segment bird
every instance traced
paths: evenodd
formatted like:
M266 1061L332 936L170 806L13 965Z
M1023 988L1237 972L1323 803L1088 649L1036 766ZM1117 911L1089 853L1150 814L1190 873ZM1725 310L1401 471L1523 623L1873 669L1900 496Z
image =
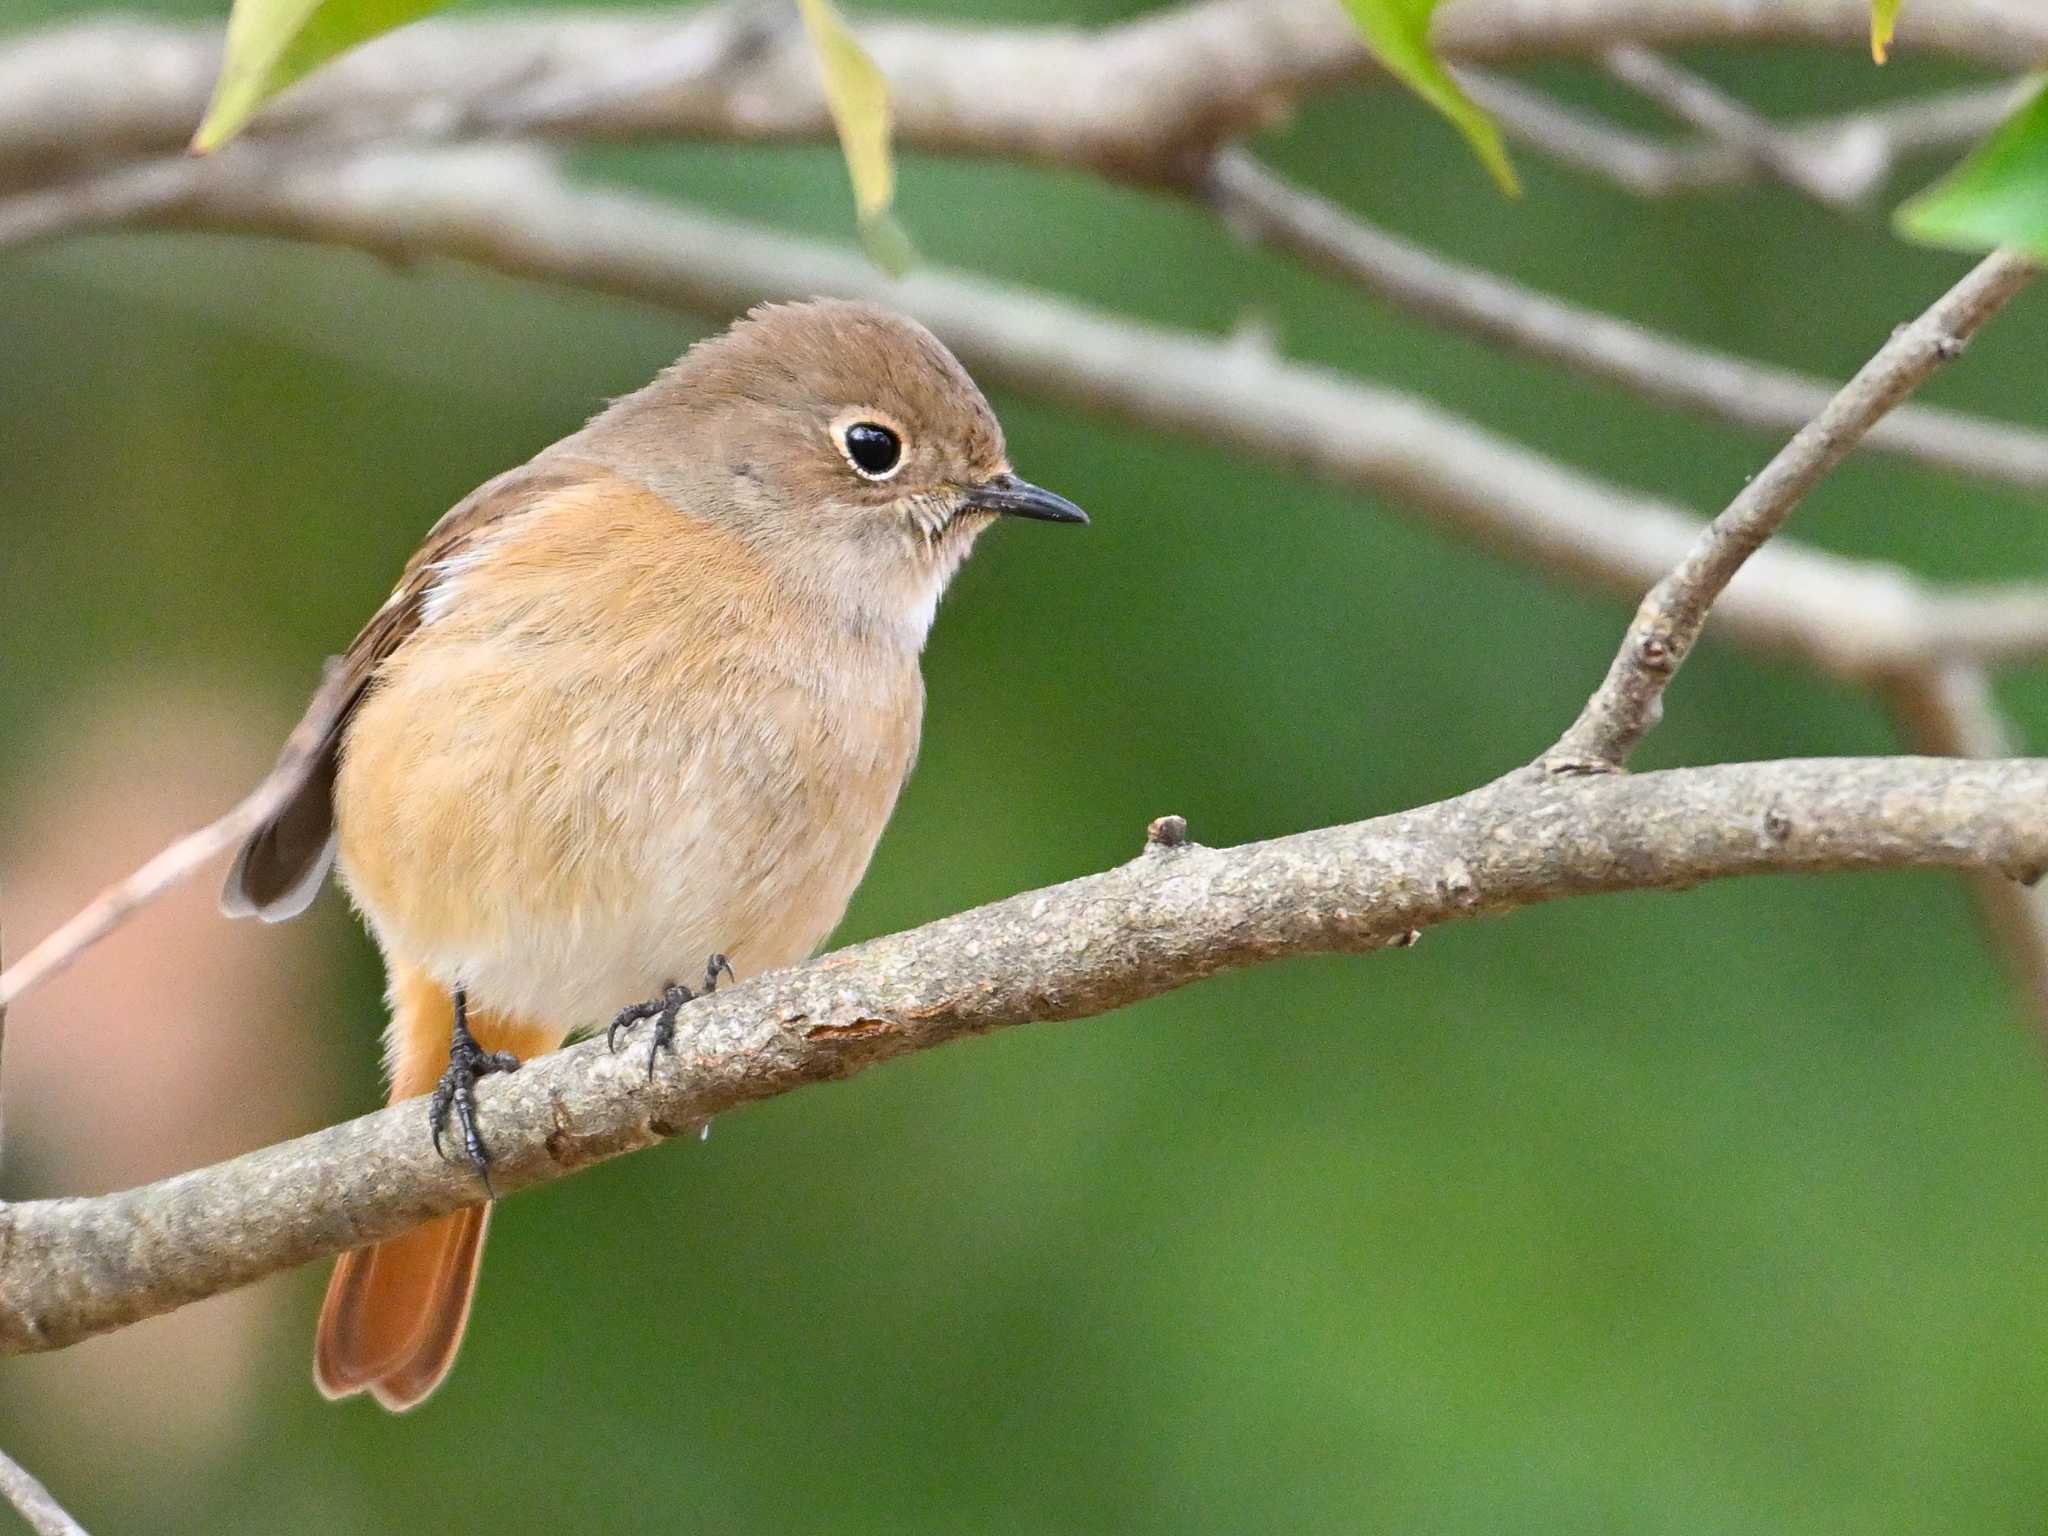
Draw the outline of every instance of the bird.
M611 1041L651 1020L647 1070L673 1042L679 1008L723 979L799 963L821 948L859 883L916 758L925 697L919 661L942 594L981 533L1002 517L1086 524L1075 503L1016 476L991 406L954 355L921 323L866 302L818 299L757 307L521 466L489 480L436 522L389 596L338 660L279 764L294 762L279 807L240 847L221 896L225 913L279 922L307 909L333 869L386 962L390 1103L431 1095L425 1131L489 1182L489 1151L476 1123L475 1083L609 1022ZM338 1258L315 1331L314 1382L329 1399L363 1392L394 1412L423 1402L452 1367L472 1307L490 1199Z

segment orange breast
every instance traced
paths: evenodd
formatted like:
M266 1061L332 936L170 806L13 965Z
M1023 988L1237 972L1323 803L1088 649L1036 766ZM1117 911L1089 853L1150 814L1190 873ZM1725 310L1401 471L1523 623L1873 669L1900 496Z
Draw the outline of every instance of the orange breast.
M387 952L492 1007L574 1028L701 970L705 954L722 949L744 973L801 960L828 936L865 869L915 752L923 696L914 656L897 646L836 632L786 593L734 535L678 513L653 495L610 482L545 501L507 527L437 594L434 617L387 663L345 743L336 794L343 876Z

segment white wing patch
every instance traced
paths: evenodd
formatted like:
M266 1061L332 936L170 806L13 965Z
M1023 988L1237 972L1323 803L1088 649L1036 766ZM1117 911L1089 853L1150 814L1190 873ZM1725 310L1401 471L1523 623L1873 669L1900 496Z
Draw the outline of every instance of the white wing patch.
M522 515L504 519L497 528L471 541L457 552L429 566L432 578L421 599L420 622L423 627L434 624L443 617L459 595L465 577L490 557L509 534L526 520Z

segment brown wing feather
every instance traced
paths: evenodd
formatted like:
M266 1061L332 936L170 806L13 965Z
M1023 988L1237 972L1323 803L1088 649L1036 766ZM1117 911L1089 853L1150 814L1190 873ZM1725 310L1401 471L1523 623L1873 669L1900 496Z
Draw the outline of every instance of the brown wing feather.
M277 922L298 915L312 902L333 862L335 842L332 794L340 747L354 710L374 684L379 668L419 627L426 598L443 563L458 556L489 528L546 496L587 480L592 467L557 462L525 465L489 481L442 516L409 562L392 594L335 662L273 772L284 796L279 808L247 839L231 868L220 899L223 911L232 918L252 915Z

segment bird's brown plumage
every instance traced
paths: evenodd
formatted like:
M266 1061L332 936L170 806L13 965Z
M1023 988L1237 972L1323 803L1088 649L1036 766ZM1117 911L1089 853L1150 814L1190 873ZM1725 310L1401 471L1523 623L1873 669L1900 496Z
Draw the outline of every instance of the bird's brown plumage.
M528 1057L689 975L717 949L744 974L803 960L828 936L862 874L915 754L924 695L916 661L941 591L992 513L973 502L997 482L1015 500L999 426L965 371L923 327L868 305L824 301L761 309L521 468L492 480L437 522L386 604L355 639L303 730L321 730L294 797L242 850L223 898L229 911L289 917L310 901L332 858L383 951L390 977L392 1101L426 1093L447 1061L452 993L461 988L481 1048ZM417 1404L449 1369L468 1315L487 1217L479 1207L345 1257L336 1268L316 1338L316 1380L332 1396L367 1390L388 1408ZM845 437L852 421L885 424L902 449L887 473L864 473Z

